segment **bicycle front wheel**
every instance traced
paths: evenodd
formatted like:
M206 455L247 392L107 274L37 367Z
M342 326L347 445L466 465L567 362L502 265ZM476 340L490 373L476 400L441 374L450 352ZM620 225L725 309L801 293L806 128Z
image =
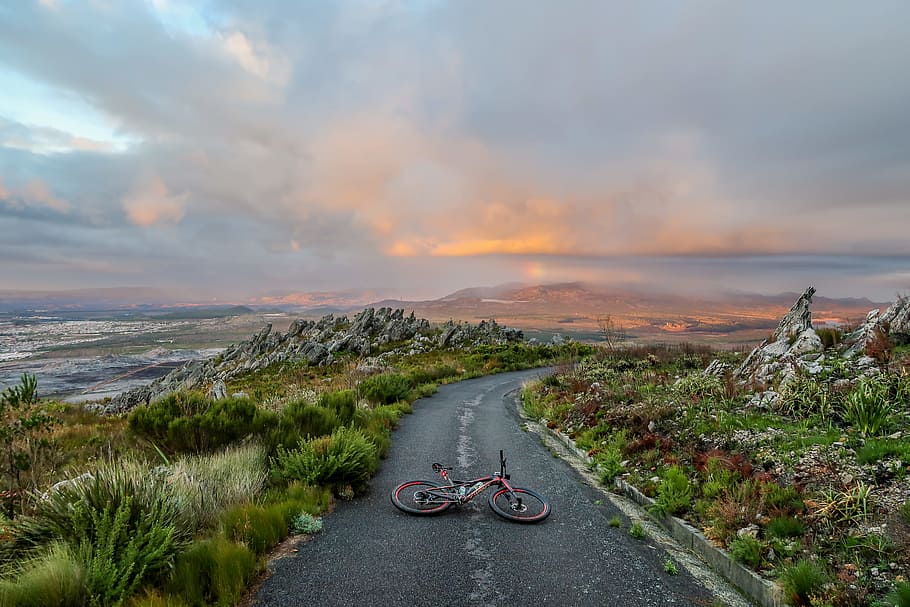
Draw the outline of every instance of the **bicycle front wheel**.
M412 480L401 484L391 491L391 501L399 509L407 513L418 515L436 515L446 510L453 505L443 489L444 485L432 481L420 480Z
M506 488L500 487L489 497L489 505L493 512L509 520L522 523L535 523L543 520L552 512L548 500L536 492L525 488L513 488L511 492Z

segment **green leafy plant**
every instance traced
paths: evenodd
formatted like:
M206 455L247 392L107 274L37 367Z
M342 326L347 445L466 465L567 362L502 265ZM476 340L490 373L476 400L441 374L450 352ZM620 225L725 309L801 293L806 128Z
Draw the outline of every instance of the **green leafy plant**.
M651 510L659 515L674 514L679 514L691 508L692 490L686 473L679 466L672 466L665 470L657 489L657 496Z
M644 539L647 535L645 530L643 526L640 521L634 521L630 527L629 532L630 536L636 539Z
M820 594L829 579L827 572L814 561L806 560L801 560L794 564L783 569L780 575L779 581L785 593L795 605L806 606L811 604L812 597Z
M887 430L891 424L891 419L893 408L885 381L878 378L863 378L857 383L846 397L844 403L844 419L864 436L871 436L880 434Z
M885 600L886 604L890 606L901 607L910 607L910 583L906 582L899 582L895 587L887 596Z
M0 467L3 471L8 495L15 496L22 494L24 489L33 489L39 485L41 466L53 446L48 436L50 431L59 421L41 401L38 396L36 376L25 373L21 376L19 384L5 389L0 395ZM11 516L14 512L14 501L10 499L7 503L7 511Z
M324 484L340 488L348 484L356 490L363 487L378 467L379 459L379 451L375 444L359 429L342 427L335 430L331 436L317 438L301 441L295 450L279 449L278 454L274 461L274 472L277 477L286 480L298 480L305 484Z
M667 574L672 575L678 575L679 571L677 565L671 559L667 558L664 563L664 570Z
M782 516L771 519L766 527L766 531L770 536L780 538L792 538L802 536L805 532L805 525L798 519L788 516Z
M322 531L323 525L322 519L307 512L301 512L292 520L292 531L296 534L300 534L304 533L309 534L314 534Z
M622 522L620 517L618 516L614 516L609 519L608 523L610 527L612 527L616 528L620 527Z
M761 565L763 544L757 539L747 535L745 536L733 538L728 545L729 552L735 560L756 569Z
M384 373L365 378L359 386L360 393L369 401L377 404L388 405L400 400L406 400L412 388L411 380L402 374L394 373Z

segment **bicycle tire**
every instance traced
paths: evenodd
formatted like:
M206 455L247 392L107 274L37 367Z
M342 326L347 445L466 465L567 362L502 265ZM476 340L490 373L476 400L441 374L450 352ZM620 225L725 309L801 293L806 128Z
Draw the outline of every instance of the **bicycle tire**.
M489 504L494 513L513 522L526 523L537 523L548 517L552 510L548 500L533 490L515 487L511 490L516 494L520 494L522 500L520 508L512 500L512 495L506 487L500 487L490 495Z
M420 480L412 480L402 483L393 489L390 496L393 505L404 512L415 515L430 516L439 514L451 507L453 502L449 501L422 503L417 499L422 487L427 488L442 488L447 486L434 481Z

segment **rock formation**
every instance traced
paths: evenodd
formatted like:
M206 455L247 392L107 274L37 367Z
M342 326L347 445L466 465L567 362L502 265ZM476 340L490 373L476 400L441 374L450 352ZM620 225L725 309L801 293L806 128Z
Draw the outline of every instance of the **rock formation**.
M191 362L159 379L121 394L99 408L103 413L112 414L125 412L179 390L192 389L207 389L213 398L225 398L227 393L225 380L284 361L306 361L309 365L324 366L336 362L336 356L345 353L367 357L384 349L382 356L419 353L439 348L459 348L485 344L499 344L523 340L522 331L500 326L495 320L483 321L478 325L448 321L439 329L433 329L428 320L415 318L413 313L405 317L403 309L367 308L350 319L328 315L317 321L298 319L291 324L286 333L274 333L270 323L248 341L229 346L223 353L211 359Z
M910 297L901 296L882 314L879 309L873 309L868 313L865 323L847 336L844 340L847 355L853 355L864 354L868 345L881 337L886 337L895 345L910 343Z
M823 358L823 346L821 340L812 327L810 304L816 288L809 286L782 319L771 338L764 340L732 374L738 382L767 386L778 375L783 383L802 367L811 373L818 367L817 363Z

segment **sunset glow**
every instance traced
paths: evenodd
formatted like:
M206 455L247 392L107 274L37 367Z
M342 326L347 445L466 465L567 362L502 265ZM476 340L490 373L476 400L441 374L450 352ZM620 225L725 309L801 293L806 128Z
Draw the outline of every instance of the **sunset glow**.
M274 290L304 291L368 287L441 294L458 288L518 280L631 282L689 289L798 291L811 282L829 294L886 298L910 288L910 136L906 120L910 83L905 77L910 11L905 3L885 1L871 11L845 5L679 5L673 12L649 5L573 2L534 6L511 0L489 4L437 1L289 3L270 0L246 6L233 2L28 0L0 10L0 274L0 290L133 286L186 288L243 300Z

